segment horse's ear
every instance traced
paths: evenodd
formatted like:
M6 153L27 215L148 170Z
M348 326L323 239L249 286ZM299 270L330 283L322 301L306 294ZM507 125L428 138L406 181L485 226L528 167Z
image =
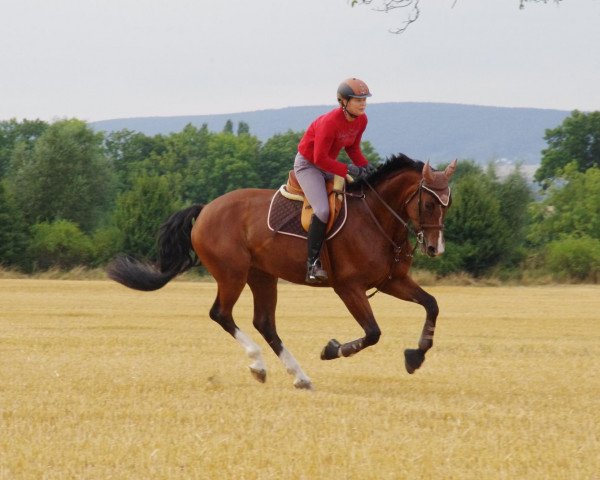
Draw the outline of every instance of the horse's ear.
M433 172L432 172L429 160L428 159L424 166L423 171L423 177L425 181L426 184L432 184L434 183Z
M448 178L448 180L451 178L456 168L457 164L457 159L455 159L447 166L444 172L446 177Z

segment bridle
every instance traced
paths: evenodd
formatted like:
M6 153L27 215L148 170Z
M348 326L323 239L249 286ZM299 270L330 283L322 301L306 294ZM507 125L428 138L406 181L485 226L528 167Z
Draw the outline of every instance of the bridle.
M441 207L449 207L451 190L448 186L448 194L446 202L440 197L439 193L429 187L425 184L423 179L420 180L419 186L408 198L404 203L405 207L417 196L418 225L416 231L410 221L405 221L383 198L368 181L365 177L362 182L367 185L377 199L391 214L394 218L402 224L408 233L412 233L416 239L415 243L410 253L405 253L406 256L412 257L418 246L424 244L424 230L431 229L444 230L444 224L423 224L421 220L422 216L422 199L423 189L434 195ZM370 299L386 282L392 278L392 272L395 264L400 262L402 251L402 246L397 244L394 240L385 230L376 217L366 200L366 195L362 189L360 195L345 194L358 197L362 199L367 211L372 219L383 235L393 247L394 255L390 267L389 272L385 279L376 287L375 291L368 296Z
M404 203L405 207L417 196L418 201L417 205L418 219L416 231L411 223L406 221L388 204L368 181L367 179L363 179L363 181L373 193L378 200L392 215L397 220L404 226L408 233L412 233L416 238L416 242L410 255L411 257L419 244L423 244L424 240L424 230L431 229L444 230L444 224L426 224L422 223L422 194L424 189L433 195L441 206L446 207L449 205L450 197L450 189L448 186L448 200L444 201L437 192L426 185L423 179L420 181L419 186L407 199ZM400 248L385 231L377 219L366 201L366 195L362 191L361 197L369 214L378 227L393 246L395 252L400 252Z

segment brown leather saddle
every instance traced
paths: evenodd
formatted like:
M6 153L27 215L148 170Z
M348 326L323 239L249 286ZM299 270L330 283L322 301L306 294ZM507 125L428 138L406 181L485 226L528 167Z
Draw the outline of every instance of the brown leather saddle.
M268 215L268 226L271 230L305 238L313 212L312 208L304 195L293 170L288 173L287 183L281 186L272 199ZM330 215L327 224L327 238L332 238L341 228L345 222L346 216L346 204L344 192L345 186L344 178L337 176L327 182L326 186L328 194Z

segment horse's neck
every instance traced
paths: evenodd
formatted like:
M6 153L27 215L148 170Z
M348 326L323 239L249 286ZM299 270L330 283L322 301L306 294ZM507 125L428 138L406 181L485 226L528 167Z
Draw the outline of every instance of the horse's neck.
M398 212L400 208L404 207L406 202L418 186L421 177L415 172L401 172L388 179L385 180L378 185L376 189L381 197Z
M417 187L421 177L415 172L402 172L396 175L379 183L375 189L378 195L403 221L408 222L409 220L406 208L406 203ZM402 225L376 195L371 195L369 203L373 212L382 220L382 224L388 229L394 231L399 228L406 230Z

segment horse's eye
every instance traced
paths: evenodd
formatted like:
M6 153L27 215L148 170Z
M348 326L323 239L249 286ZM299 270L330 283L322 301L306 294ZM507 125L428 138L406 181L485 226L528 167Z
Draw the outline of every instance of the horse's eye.
M434 211L435 205L433 202L426 202L425 204L425 208L427 212L431 213Z

